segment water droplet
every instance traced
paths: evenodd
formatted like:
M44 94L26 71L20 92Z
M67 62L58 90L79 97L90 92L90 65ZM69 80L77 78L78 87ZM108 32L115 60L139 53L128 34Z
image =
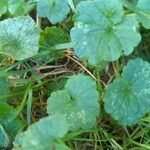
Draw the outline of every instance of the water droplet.
M79 22L78 21L77 26L79 29L83 28L84 25L83 22Z
M82 44L82 45L86 46L87 44L88 43L84 41Z

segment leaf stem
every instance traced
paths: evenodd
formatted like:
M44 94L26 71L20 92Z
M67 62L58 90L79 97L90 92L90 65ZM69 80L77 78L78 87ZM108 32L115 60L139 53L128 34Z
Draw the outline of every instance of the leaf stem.
M28 125L31 125L31 117L32 105L32 101L33 97L31 96L33 96L33 92L32 89L29 89L28 95L27 108L27 121Z
M150 149L150 146L143 144L137 142L130 139L130 142L136 145L145 149L149 149L148 150Z
M132 11L136 11L136 10L135 6L126 0L120 0L125 6L126 7L130 10Z
M26 106L27 98L30 88L30 85L29 85L25 93L22 101L20 105L17 109L17 116L21 113L24 108L25 104Z
M119 71L120 73L120 66L118 61L115 62L112 62L112 64L116 77L119 77L120 75Z
M84 69L82 70L85 70L96 82L97 80L93 74L84 66L78 61L74 58L69 56L70 55L64 55L76 63L81 67Z
M96 73L97 81L98 89L101 93L102 92L102 88L100 78L100 71L99 67L96 67Z
M54 48L58 50L62 49L66 49L73 48L73 43L69 42L71 43L66 43L55 45L55 47Z
M68 3L73 12L75 12L75 8L73 0L68 0Z
M102 111L101 107L102 109L102 102L101 98L103 91L100 78L100 70L99 65L97 68L96 66L95 72L96 70L97 83L97 85L100 97L100 108Z

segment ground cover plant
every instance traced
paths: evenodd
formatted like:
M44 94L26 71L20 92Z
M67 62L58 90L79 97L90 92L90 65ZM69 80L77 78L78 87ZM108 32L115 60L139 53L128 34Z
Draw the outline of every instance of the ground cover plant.
M1 0L0 3L0 149L5 150L91 150L143 150L150 149L150 45L150 0Z

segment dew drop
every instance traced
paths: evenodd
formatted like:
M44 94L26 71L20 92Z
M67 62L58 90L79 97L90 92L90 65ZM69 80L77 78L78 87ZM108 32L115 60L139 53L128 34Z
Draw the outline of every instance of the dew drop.
M82 45L86 46L87 44L88 43L84 41L82 44Z
M83 22L78 22L77 25L78 29L84 28L83 27Z

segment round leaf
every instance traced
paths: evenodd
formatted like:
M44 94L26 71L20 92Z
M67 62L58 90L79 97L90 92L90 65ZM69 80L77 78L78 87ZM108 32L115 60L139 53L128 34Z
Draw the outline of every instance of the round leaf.
M49 114L55 114L59 113L65 116L70 126L70 130L78 130L79 128L86 129L90 128L94 126L96 122L96 118L99 114L99 102L98 104L99 98L99 94L96 88L96 84L90 77L80 74L81 75L71 77L67 82L65 86L65 90L61 91L53 92L49 98L48 100L48 104L47 109Z
M137 9L136 14L137 12L137 17L142 23L145 28L150 29L150 0L139 0L137 5Z
M23 150L34 150L32 149L39 150L51 150L55 149L58 145L57 145L56 140L63 137L67 132L68 130L68 126L66 120L60 115L55 115L51 116L44 118L30 126L25 132L19 134L16 138L14 142L14 146L16 150L20 148ZM57 146L55 146L56 143ZM64 146L63 144L62 147ZM56 150L58 150L57 148ZM60 145L59 146L60 148Z
M39 30L36 25L32 18L28 16L22 16L20 17L11 18L0 22L0 53L2 53L8 55L17 60L22 60L28 58L37 54L39 47L38 43L39 41Z
M55 24L64 20L67 16L70 11L70 9L68 5L68 0L62 0L64 1L60 0L39 0L37 4L37 11L39 16L42 17L47 17L52 24Z
M78 6L77 4L75 19L75 24L71 31L71 37L75 52L78 57L82 59L87 60L90 64L95 65L99 64L102 61L112 61L116 60L123 54L128 55L132 53L134 49L135 46L140 42L141 38L140 34L136 31L137 26L138 28L138 23L136 20L135 16L131 15L125 16L123 14L123 9L121 3L116 0L95 0L93 1L88 1L80 2Z
M113 118L121 123L121 124L126 125L132 125L137 123L140 119L142 117L148 112L150 111L150 64L140 59L135 59L137 60L131 60L123 70L122 78L114 80L114 82L109 85L104 96L105 105L105 109Z

